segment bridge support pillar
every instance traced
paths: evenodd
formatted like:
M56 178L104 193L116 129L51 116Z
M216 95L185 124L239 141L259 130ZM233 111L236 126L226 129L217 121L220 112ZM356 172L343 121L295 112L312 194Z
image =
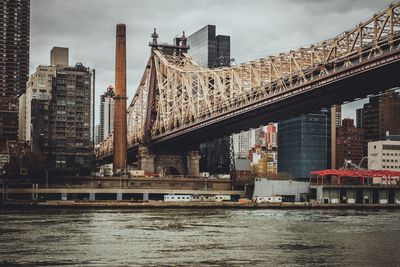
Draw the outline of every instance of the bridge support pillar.
M200 167L199 169L200 160L201 156L199 155L199 151L188 151L188 153L186 157L187 161L187 175L190 176L200 176Z
M143 170L146 173L154 173L155 171L155 163L154 159L155 157L154 155L150 153L150 151L149 147L141 146L139 147L138 156L138 163L139 169Z

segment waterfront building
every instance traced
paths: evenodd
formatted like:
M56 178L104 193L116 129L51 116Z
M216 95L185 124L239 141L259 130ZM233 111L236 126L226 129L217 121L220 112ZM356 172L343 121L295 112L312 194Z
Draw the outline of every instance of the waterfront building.
M91 110L91 73L89 69L81 64L77 64L74 66L64 66L69 61L64 58L68 53L68 49L64 48L53 48L50 62L55 65L46 66L41 65L36 68L36 72L30 76L26 93L21 96L19 100L21 105L20 114L21 119L19 123L21 140L30 141L31 151L42 153L46 156L50 168L74 168L87 167L91 164L93 149L90 136Z
M114 88L110 85L107 89L105 93L100 96L100 141L103 141L107 136L113 132L114 122Z
M339 168L343 166L345 160L351 160L353 163L358 165L361 161L363 157L364 132L364 130L354 126L354 120L347 118L342 121L342 126L337 128L336 139L337 162L336 165Z
M7 153L7 140L17 140L18 136L18 97L25 92L29 73L29 46L30 24L30 0L2 0L0 3L0 155ZM4 155L1 158L5 158L8 156Z
M283 172L288 173L295 178L304 179L308 179L310 171L317 170L326 169L328 163L327 159L328 121L328 115L324 112L301 115L278 123L278 172Z
M368 142L368 169L375 170L383 170L400 171L400 141L390 140L390 136L388 140L382 140L378 141Z

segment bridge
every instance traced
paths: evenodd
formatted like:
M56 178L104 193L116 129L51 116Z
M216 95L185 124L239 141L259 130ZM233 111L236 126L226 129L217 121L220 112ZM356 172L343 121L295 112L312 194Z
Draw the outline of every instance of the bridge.
M122 149L128 151L126 162L138 161L139 168L148 172L157 172L172 166L177 172L192 175L198 175L198 145L202 142L281 120L300 113L313 111L380 92L400 85L400 1L375 14L369 19L335 37L310 46L241 64L228 67L209 69L199 66L187 52L189 48L184 34L175 45L171 45L158 43L158 34L154 31L150 45L151 52L138 88L126 112L127 119L126 132L127 145ZM111 162L113 157L116 144L113 133L94 149L97 161Z

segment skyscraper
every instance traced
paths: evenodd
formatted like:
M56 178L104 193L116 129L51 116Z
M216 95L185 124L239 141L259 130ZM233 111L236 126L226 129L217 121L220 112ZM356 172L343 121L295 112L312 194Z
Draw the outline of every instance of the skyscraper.
M278 171L291 174L295 178L305 179L309 178L310 171L325 169L327 168L327 154L328 116L326 113L320 112L322 113L311 113L286 120L278 123Z
M106 92L100 96L100 141L103 141L109 134L113 132L114 122L114 88L110 85L108 87Z
M225 66L229 66L230 62L230 36L224 35L216 35L216 25L207 25L201 29L191 35L187 39L189 47L190 45L189 54L202 66L208 68L220 67Z
M369 103L364 104L363 113L363 120L362 120L366 142L380 140L384 140L387 132L391 135L400 135L400 94L394 91L390 91L379 96L369 97ZM366 143L364 152L366 156Z
M8 140L16 140L18 133L18 97L25 92L29 73L29 43L30 21L30 0L2 0L0 3L0 153L4 153L6 149L6 144Z

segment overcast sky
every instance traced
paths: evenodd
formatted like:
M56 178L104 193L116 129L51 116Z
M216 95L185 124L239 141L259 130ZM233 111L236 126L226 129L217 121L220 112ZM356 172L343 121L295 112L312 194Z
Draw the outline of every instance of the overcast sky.
M150 52L148 45L154 26L160 35L159 42L171 42L174 37L181 34L184 29L188 35L208 24L217 25L217 34L231 35L231 56L239 63L301 47L333 37L352 28L360 22L370 17L376 12L385 8L392 2L388 0L246 0L194 0L143 1L129 0L31 0L31 51L30 72L32 73L38 64L49 64L49 51L54 46L68 47L70 51L70 65L81 62L87 66L96 69L96 102L109 85L114 83L115 37L115 24L124 22L127 26L127 76L128 103L136 90ZM362 100L345 107L344 116L354 116L353 108L362 105ZM96 121L98 121L98 102L96 108Z

